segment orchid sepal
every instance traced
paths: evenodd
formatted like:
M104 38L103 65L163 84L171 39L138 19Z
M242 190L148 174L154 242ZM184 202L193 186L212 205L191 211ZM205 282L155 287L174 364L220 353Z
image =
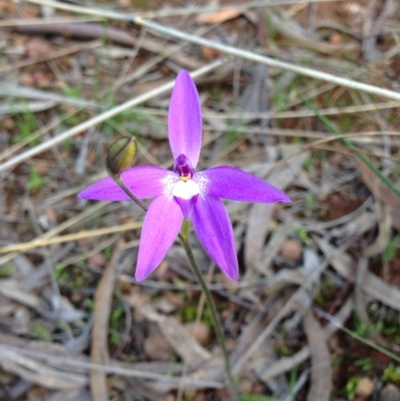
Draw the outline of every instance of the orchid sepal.
M187 72L182 70L178 75L171 97L168 119L168 128L169 142L175 161L173 171L153 166L141 166L128 169L121 174L121 178L126 187L139 199L154 197L144 218L135 276L137 281L144 280L160 263L178 235L184 219L192 221L194 229L202 245L210 257L232 281L238 280L239 270L233 231L228 214L220 198L241 201L270 203L277 202L290 202L290 198L280 190L263 180L235 167L223 166L211 168L200 172L194 171L199 160L202 137L202 127L199 98L195 84ZM130 199L110 177L89 186L77 196L81 198L114 201L121 201Z

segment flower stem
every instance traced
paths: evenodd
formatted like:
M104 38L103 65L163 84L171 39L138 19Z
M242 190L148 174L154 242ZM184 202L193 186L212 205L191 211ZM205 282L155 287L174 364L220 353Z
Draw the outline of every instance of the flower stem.
M183 230L178 236L182 243L190 263L205 296L206 301L211 313L211 319L219 342L221 346L225 363L225 369L232 393L232 401L239 401L239 393L235 382L233 376L228 353L226 346L221 323L214 301L195 259L189 242L190 222L184 219ZM113 179L128 196L140 207L145 211L148 211L148 206L134 195L124 183L118 174L113 174L109 171L110 175Z
M211 317L216 335L221 346L225 362L225 369L232 393L232 399L235 401L239 400L238 390L233 376L228 353L226 346L221 323L214 301L201 272L194 257L188 238L179 234L179 238L183 245L188 258L199 283L205 296L207 304L211 313Z
M115 174L112 174L109 170L109 174L111 177L117 184L130 198L133 201L141 208L146 212L148 209L148 205L146 204L134 195L124 183L119 175Z

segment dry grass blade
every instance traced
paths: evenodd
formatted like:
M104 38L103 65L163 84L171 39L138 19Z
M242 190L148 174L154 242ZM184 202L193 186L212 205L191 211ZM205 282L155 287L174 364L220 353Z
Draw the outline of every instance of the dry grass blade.
M87 379L84 375L67 372L62 371L53 367L51 368L26 356L21 355L18 351L10 349L4 349L4 346L0 354L0 364L6 371L15 373L26 380L30 382L38 384L46 388L53 389L71 389L83 387L87 384Z
M126 232L130 230L134 230L142 227L142 222L136 222L121 225L94 230L84 231L73 234L66 235L57 237L49 238L38 239L30 242L11 245L0 248L0 254L2 254L19 251L27 251L34 248L74 241L82 239L111 234L122 232Z
M81 189L107 176L103 164L110 144L121 136L135 136L137 144L136 166L151 165L175 170L168 139L171 131L167 97L181 68L193 71L201 103L203 131L199 170L221 165L236 166L284 190L293 202L269 204L223 201L231 218L241 280L229 282L219 268L209 270L209 280L241 398L280 400L325 401L340 394L342 398L361 397L357 383L385 381L395 370L398 358L400 300L398 199L355 160L358 156L397 193L399 154L399 39L396 32L400 11L394 0L265 0L178 7L175 0L140 2L121 0L109 4L40 0L0 1L3 85L0 89L2 119L0 137L0 400L50 401L140 399L152 401L229 400L219 335L210 328L210 315L181 246L174 243L157 270L139 284L133 274L145 214L130 202L90 202L75 198ZM206 272L211 262L192 232L193 253L201 271ZM383 391L377 388L376 397L388 401L394 395L387 383ZM195 319L201 331L194 331Z
M116 107L88 120L41 144L23 153L0 165L0 172L15 166L20 163L49 149L54 146L59 144L66 140L75 136L82 132L119 114L126 110L162 94L164 94L173 89L174 81L170 81L170 82L134 98ZM223 64L223 61L218 60L207 65L195 71L191 74L193 78L195 78L215 69Z
M300 303L298 306L300 311L303 315L303 325L308 341L311 357L311 383L307 398L307 401L329 401L330 399L332 386L332 373L331 360L325 336L323 331L317 320L314 317L311 310L307 310L305 306Z
M400 94L394 91L359 82L309 68L296 65L273 59L250 51L244 50L229 46L206 39L169 27L165 27L157 23L132 15L128 17L122 14L90 8L72 5L68 5L54 1L42 0L25 0L28 2L70 11L113 19L117 20L130 21L140 26L145 27L160 34L194 43L214 49L223 53L268 65L268 66L294 72L315 79L326 81L341 86L362 91L396 100L400 100Z
M58 34L64 36L76 37L82 39L99 39L108 40L119 45L131 47L137 45L138 39L124 30L113 28L108 28L100 24L91 23L89 24L81 23L75 24L64 23L62 24L26 25L20 26L15 29L18 33L38 34ZM199 68L203 65L195 59L189 58L182 54L175 52L166 44L158 40L144 37L140 42L141 47L146 50L168 58L188 69L194 69Z
M173 16L208 13L216 11L229 11L233 9L244 11L251 8L260 8L277 6L281 5L302 4L307 4L328 2L337 1L346 1L344 0L263 0L259 1L247 1L243 4L220 5L201 7L191 6L183 8L176 8L157 11L146 12L142 12L137 15L143 18L159 18Z
M57 105L57 101L49 100L47 101L33 101L28 103L14 104L9 105L5 104L0 105L0 116L3 117L8 115L12 115L20 113L31 112L31 113L49 110Z
M92 49L102 46L100 41L94 41L89 43L88 43L70 47L70 48L60 50L53 53L50 56L40 57L33 59L26 60L10 65L0 66L0 73L6 72L12 70L24 67L45 61L63 57L85 50Z
M35 294L29 293L23 288L22 289L20 283L14 280L11 279L7 280L0 280L0 294L6 298L8 298L27 306L28 306L37 310L41 310L43 306L43 300Z
M124 249L123 245L123 241L119 241L114 249L111 259L97 287L94 299L94 309L92 335L91 352L91 363L99 365L107 365L109 361L108 348L108 325L110 314L115 281L117 276L117 267ZM106 376L103 372L93 371L90 374L90 383L92 395L94 401L106 401L109 399L107 385Z
M47 352L41 352L8 345L0 345L0 356L8 350L14 351L18 354L28 356L33 359L37 359L49 361L54 371L54 365L63 365L66 369L76 371L80 370L89 371L89 370L103 372L107 374L113 374L128 377L136 378L144 380L152 380L166 383L173 388L178 388L183 379L184 384L190 386L197 388L221 388L222 384L212 380L205 380L186 378L174 377L169 374L163 374L157 373L157 369L149 369L149 366L143 366L140 364L125 364L114 361L106 366L93 364L79 358L63 355L52 355ZM169 372L172 370L165 369ZM86 379L85 384L89 381Z

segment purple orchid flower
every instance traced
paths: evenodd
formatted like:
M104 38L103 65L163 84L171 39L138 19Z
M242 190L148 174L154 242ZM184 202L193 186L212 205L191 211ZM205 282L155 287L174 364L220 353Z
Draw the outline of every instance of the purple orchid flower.
M140 199L154 197L144 218L135 276L137 281L144 280L161 262L179 234L184 218L192 221L197 236L210 257L231 280L238 280L238 264L232 227L226 208L220 198L241 201L270 203L275 202L290 202L289 196L257 177L237 168L225 166L215 167L199 172L195 172L200 153L202 138L202 123L199 97L195 84L187 71L181 71L178 76L171 97L168 118L168 130L170 146L175 160L173 171L153 166L140 166L128 169L121 174L122 182ZM130 200L123 190L115 183L110 176L91 185L78 194L78 198L85 199L115 201Z

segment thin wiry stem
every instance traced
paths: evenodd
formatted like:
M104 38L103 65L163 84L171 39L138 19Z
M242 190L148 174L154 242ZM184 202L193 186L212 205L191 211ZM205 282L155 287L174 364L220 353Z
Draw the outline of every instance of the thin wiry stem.
M126 14L105 10L72 5L50 0L25 0L25 1L36 4L44 5L72 12L87 14L95 16L101 16L105 18L133 23L139 26L145 27L154 32L162 36L177 38L220 51L225 54L229 54L233 56L239 57L267 65L271 67L294 72L306 76L349 88L359 90L381 96L396 100L400 100L400 93L390 90L371 85L334 75L310 68L296 65L271 58L246 50L240 49L210 40L194 35L144 19L134 14Z
M211 313L211 317L216 335L221 346L225 362L225 369L232 393L233 399L237 401L239 400L238 390L233 375L228 352L226 346L221 323L215 304L212 298L211 293L206 283L194 257L188 238L184 238L182 235L178 235L183 245L188 258L193 270L205 296L207 304Z
M134 195L124 183L119 175L116 175L110 174L111 177L114 181L130 198L135 203L146 212L147 212L148 208L147 204L146 204Z

